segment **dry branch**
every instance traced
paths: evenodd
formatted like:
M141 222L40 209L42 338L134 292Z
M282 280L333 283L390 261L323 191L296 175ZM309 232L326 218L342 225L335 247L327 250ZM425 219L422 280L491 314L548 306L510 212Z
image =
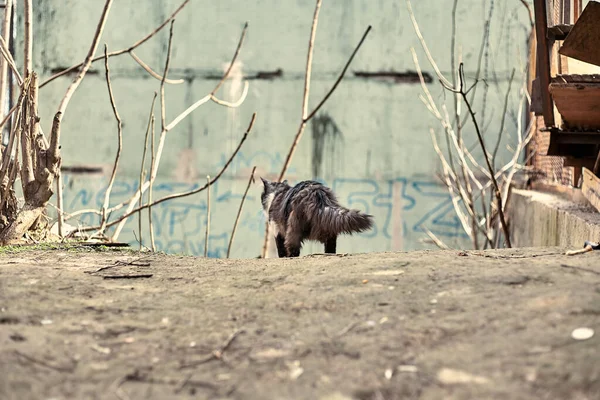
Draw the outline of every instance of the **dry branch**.
M148 144L148 140L152 126L152 122L154 118L154 107L157 94L155 91L152 102L145 135L145 139L140 172L139 186L144 181L145 169L145 163ZM141 251L143 241L142 234L142 218L141 213L138 214L139 226L139 235L140 249ZM140 196L139 203L140 207L142 204L143 198ZM154 139L154 133L152 129L152 142ZM153 157L153 142L152 144L152 159ZM150 215L150 222L151 220L151 213Z
M26 79L33 70L32 63L32 49L33 41L32 16L33 12L32 7L32 0L24 0L24 23L25 27L24 34L24 70L23 75Z
M282 181L289 166L298 144L302 136L306 124L318 111L325 103L333 93L343 78L353 59L365 40L372 27L368 26L361 39L349 58L334 84L323 98L308 116L304 118L305 110L303 106L303 117L300 126L289 151L279 176L279 181ZM305 96L308 96L308 91L305 91ZM310 76L310 72L307 72L306 76ZM310 54L312 52L312 48L309 51Z
M106 0L102 13L93 38L91 46L79 72L67 89L67 90L59 106L57 114L61 119L63 117L71 98L85 76L91 65L93 58L98 46L113 0ZM63 213L62 176L59 169L59 173L57 179L57 189L58 227L59 236L63 237Z
M13 57L6 42L3 37L0 37L0 51L2 54L3 58L7 61L8 65L11 69L15 75L18 84L21 85L23 84L23 78L19 72Z
M171 15L156 28L151 32L136 42L132 45L130 47L109 53L107 57L112 57L131 52L154 36L161 30L170 22L174 19L177 14L191 1L189 0L185 0ZM85 63L79 63L68 68L52 76L45 81L40 85L40 88L44 87L47 84L58 78L71 72L83 66ZM95 62L104 58L104 56L99 56L92 59L92 62Z
M144 69L153 77L159 80L162 80L162 76L158 74L154 71L143 61L132 51L128 52L132 58ZM174 84L180 84L185 82L185 80L183 79L175 79L177 80L170 79L166 79L165 77L164 81L165 83Z
M156 250L154 235L152 215L152 209L151 207L153 191L153 182L150 182L148 194L148 201L149 205L148 208L149 230L151 243L151 249L154 253ZM155 119L154 114L152 114L151 121L151 130L152 134L151 139L151 171L154 170L155 160Z
M8 76L8 61L3 58L0 58L0 110L3 114L6 104L6 100ZM4 17L2 27L2 37L9 38L11 33L11 23L13 0L5 0ZM5 119L0 126L0 133L6 121L6 117ZM14 106L7 116L7 118L11 115L15 108Z
M254 175L256 170L256 166L254 166L251 172L248 183L242 198L240 204L236 218L233 226L232 231L229 242L228 247L226 258L229 258L232 246L237 229L237 228L242 211L245 200L248 192L251 185L254 181Z
M218 104L226 103L226 105L233 107L239 106L245 98L247 91L247 82L242 96L243 97L234 104L217 100L214 94L227 78L232 68L228 68L219 82L211 92L202 99L198 101L176 117L172 121L161 129L155 157L155 162L151 172L150 179L140 186L132 198L112 208L111 211L115 211L127 205L125 215L130 215L136 203L143 194L152 184L156 178L163 150L165 144L166 134L193 111L201 105L211 100ZM248 26L246 22L237 47L231 62L230 66L235 63L245 36L245 33ZM117 227L111 239L116 241L126 221L127 220L120 220L121 222ZM169 39L171 42L172 36L170 33ZM167 58L171 57L168 54ZM166 77L166 72L163 76Z
M117 224L127 219L127 218L141 210L151 207L153 207L164 202L193 195L201 192L207 189L208 183L203 186L189 191L169 195L157 200L128 211L116 219L107 224L107 228ZM236 148L218 174L211 178L210 185L213 185L223 174L229 166L239 151L246 140L248 135L251 131L256 118L256 113L254 113L247 129ZM98 227L87 227L82 229L82 231L90 231L100 228Z
M108 61L108 53L106 43L105 46L104 52L105 56L105 75L109 97L113 113L117 122L117 150L111 176L105 194L104 203L102 208L101 225L100 231L104 231L107 219L107 212L110 202L110 196L115 179L122 150L123 141L122 134L122 121L117 109L112 88L110 77L110 71Z
M208 255L209 236L210 230L211 206L210 208L210 183L211 183L209 174L206 178L207 180L207 185L206 189L207 193L207 200L206 219L205 242L204 253L204 257L207 257Z
M283 181L297 147L303 135L306 125L325 103L333 93L343 78L353 59L366 38L372 27L368 26L361 39L353 51L333 85L322 99L313 110L309 114L308 108L312 68L312 61L314 49L314 43L318 21L319 13L322 0L317 0L315 7L309 40L305 73L304 88L301 113L301 121L293 141L291 145L279 175L278 180L279 182ZM265 228L265 232L261 257L265 258L267 252L270 234L269 233L270 228L268 222Z

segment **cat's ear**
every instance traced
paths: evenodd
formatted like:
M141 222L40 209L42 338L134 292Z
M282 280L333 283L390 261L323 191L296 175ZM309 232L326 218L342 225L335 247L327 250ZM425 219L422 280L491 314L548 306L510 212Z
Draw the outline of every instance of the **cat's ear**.
M288 185L289 186L288 182L289 181L285 180L282 182L284 185Z
M262 177L260 177L261 181L262 181L265 188L269 185L269 182Z

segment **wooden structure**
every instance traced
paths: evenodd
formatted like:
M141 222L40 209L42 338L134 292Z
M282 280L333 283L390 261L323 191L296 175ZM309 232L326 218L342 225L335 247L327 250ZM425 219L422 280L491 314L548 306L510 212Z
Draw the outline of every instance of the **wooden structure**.
M590 1L582 12L582 0L534 0L535 16L536 49L535 66L536 78L532 85L532 112L543 117L543 126L540 130L547 136L546 155L562 157L565 166L573 166L571 185L578 186L581 180L583 168L587 168L589 174L600 175L600 74L569 74L569 58L600 66L600 3ZM588 175L583 181L589 186L600 182L591 180ZM596 189L600 194L600 186Z

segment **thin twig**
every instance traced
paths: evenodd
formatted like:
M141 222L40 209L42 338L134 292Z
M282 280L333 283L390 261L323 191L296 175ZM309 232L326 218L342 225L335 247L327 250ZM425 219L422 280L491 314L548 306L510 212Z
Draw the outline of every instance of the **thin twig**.
M130 51L129 54L137 63L153 77L159 80L162 80L162 76L157 73L153 70L140 58L132 51ZM185 80L183 79L164 79L164 82L170 84L181 84L185 82Z
M229 242L228 247L226 258L230 258L230 254L239 221L247 194L251 185L254 181L254 177L256 166L254 166L251 172L249 180L243 196L241 200L237 215L235 220L230 238Z
M451 86L451 84L443 75L434 60L422 35L416 20L412 7L410 0L406 0L407 7L409 14L411 20L416 34L428 59L434 70L438 78L443 84L447 86Z
M244 26L237 46L231 61L226 71L221 79L210 93L211 97L214 96L219 89L225 81L228 78L238 56L245 38L248 27L248 22L246 22Z
M69 373L75 371L76 364L71 365L67 366L55 365L39 359L33 357L25 353L18 350L14 350L14 353L23 358L31 362L45 367L51 369L62 372L66 372Z
M32 21L33 17L33 11L32 0L24 0L24 23L25 27L24 36L24 70L23 74L24 78L27 78L33 69L32 55L33 35Z
M188 363L184 363L178 368L182 369L194 367L201 365L214 360L223 360L224 353L227 351L234 341L240 334L245 333L245 329L238 329L231 334L219 349L215 350L209 355L199 360L193 361Z
M437 247L443 250L449 250L450 248L432 232L428 229L424 227L423 228L428 236L434 243Z
M169 195L155 201L127 211L126 213L107 224L107 228L117 224L125 220L132 215L143 209L155 206L164 202L193 195L201 192L207 189L208 185L206 184L201 187L188 191ZM236 148L218 174L211 178L210 185L213 185L223 174L229 166L243 145L254 124L256 117L256 113L254 113L247 129ZM82 229L82 231L88 231L96 229L98 227L87 227Z
M104 52L105 58L105 75L111 107L117 123L117 150L110 179L105 194L104 203L102 209L101 225L100 232L103 232L107 221L107 212L110 202L110 196L115 179L122 150L123 141L122 134L122 121L117 109L110 78L110 70L108 62L108 56L107 45L105 44Z
M494 149L492 153L492 165L495 170L495 164L498 151L500 146L503 133L508 106L510 91L511 93L511 88L515 73L515 69L513 68L511 75L509 79L507 91L506 90L501 120L500 127L497 140Z
M494 187L496 200L498 205L498 212L504 234L507 248L512 248L511 243L510 236L506 222L502 205L502 199L501 194L489 156L486 150L485 144L475 114L467 97L467 95L464 91L464 68L462 62L459 67L460 75L460 92L467 107L473 123L488 169L491 175L491 179Z
M153 181L151 181L149 186L148 197L148 202L149 204L148 209L149 229L151 245L151 251L155 253L156 249L153 226L152 213L152 207L151 207L153 191ZM155 160L155 119L154 114L152 114L151 121L151 130L152 134L151 139L151 172L154 168Z
M0 114L1 116L5 109L7 95L8 73L8 60L0 59ZM6 0L4 10L4 17L2 26L2 30L1 37L10 37L11 27L13 0ZM6 119L0 125L0 133L5 122L8 119L4 118ZM9 113L10 116L14 110L14 106Z
M159 142L159 154L162 154L162 150L164 143L167 131L165 128L166 110L166 104L164 88L164 83L169 70L171 55L172 57L172 44L174 25L175 20L172 20L170 25L167 50L167 54L165 62L165 67L163 72L163 76L161 80L160 91L161 119L161 132ZM130 200L127 212L131 211L138 199L141 199L145 190L146 183L150 186L156 178L157 174L157 164L150 172L150 180L142 184L140 181L140 186L138 190ZM113 242L117 240L126 222L125 219L123 222L118 224L113 233L112 238Z
M325 96L307 117L302 119L300 126L289 151L282 169L279 176L280 183L284 178L298 144L302 136L306 124L317 112L325 103L327 100L333 93L343 78L348 68L354 57L366 38L372 27L368 26L361 39L349 58L334 84ZM307 97L309 92L304 92ZM312 52L312 48L309 51L310 54ZM303 108L303 116L305 114Z
M141 166L140 170L140 174L139 185L141 186L144 181L145 169L145 163L147 151L148 144L148 140L151 128L152 121L154 117L154 111L155 101L157 96L157 92L154 92L154 95L152 101L146 129L144 145ZM139 233L140 251L142 248L143 237L142 234L142 217L141 212L138 215L138 225ZM143 197L141 195L139 201L139 206L141 206L143 201Z
M130 216L138 200L154 181L156 177L165 143L166 134L193 111L201 105L211 100L218 104L229 106L239 106L247 93L247 88L246 86L241 99L235 103L230 103L219 100L210 93L200 100L195 103L179 115L161 131L155 156L155 161L154 166L151 171L150 179L143 184L130 199L112 208L113 212L127 205L125 215ZM117 239L126 221L126 217L116 228L112 238L113 240ZM222 81L226 80L232 68L229 68L223 76ZM237 48L231 63L234 64L239 51ZM243 32L240 38L240 43L243 41L244 35ZM149 203L151 208L153 204ZM138 209L146 208L145 206ZM238 44L238 48L242 45Z
M353 59L365 40L370 31L373 28L369 25L365 31L361 39L358 44L355 48L347 62L333 85L321 101L313 110L308 116L305 120L306 122L312 118L325 103L333 93L343 78Z
M171 22L169 33L168 46L167 55L165 63L164 72L161 80L160 91L161 117L161 128L164 132L166 125L166 115L165 94L164 87L166 79L169 69L172 51L172 39L173 35L174 19Z
M206 221L205 240L204 257L208 257L208 246L209 242L210 224L211 213L210 202L210 177L208 174L206 178L207 180L207 189L206 187L207 195Z
M9 48L3 37L0 36L0 51L3 57L8 63L8 65L11 69L15 75L18 84L22 86L23 78L20 73L13 58Z
M151 32L127 48L112 52L107 55L110 57L117 56L123 54L128 53L135 49L147 41L154 36L167 25L170 21L174 19L179 12L191 1L189 0L185 0L171 15L156 28ZM52 76L42 83L39 88L41 88L52 81L79 68L85 64L81 63L80 64L74 65ZM95 62L104 58L104 56L99 56L91 60Z
M534 25L533 13L530 5L524 0L520 0L520 1L527 10L530 23L530 26L533 27Z
M91 46L78 74L69 86L59 106L57 114L59 118L63 118L67 107L73 94L80 84L90 67L92 62L93 56L97 49L110 9L113 0L106 0L102 13L93 38ZM56 189L58 213L58 233L61 238L63 235L63 204L62 175L59 168L56 184Z

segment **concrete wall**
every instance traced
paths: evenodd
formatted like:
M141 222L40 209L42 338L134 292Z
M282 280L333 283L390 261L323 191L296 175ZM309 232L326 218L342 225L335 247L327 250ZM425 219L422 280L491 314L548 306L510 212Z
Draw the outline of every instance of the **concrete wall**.
M513 246L520 247L561 246L578 248L582 247L585 241L596 242L600 240L600 214L591 206L578 204L562 196L555 194L524 190L514 190L511 197L511 204L509 210L509 216Z
M356 78L352 71L398 71L415 70L409 48L416 48L423 69L433 75L413 30L404 1L325 0L322 7L315 46L311 107L325 94L369 23L373 30L335 94L308 127L287 176L291 183L315 177L332 186L344 204L373 214L377 222L374 231L340 241L338 252L355 252L416 249L430 246L421 242L424 226L453 245L467 245L446 191L433 178L439 164L430 142L429 128L441 129L419 99L419 84ZM253 112L259 113L255 128L238 157L214 188L209 255L223 257L237 208L252 166L256 165L259 176L276 177L299 123L306 50L315 1L286 0L221 1L194 0L176 19L170 78L185 78L185 84L166 86L168 121L211 90L231 58L244 22L249 21L249 32L232 79L223 86L219 95L226 100L237 99L242 87L242 79L261 72L282 69L282 77L271 80L251 79L248 97L239 109L229 109L206 103L168 135L154 198L204 184L206 175L214 175L236 146ZM102 62L96 63L74 97L65 116L62 131L64 166L92 165L105 167L104 175L65 175L65 211L100 207L116 148L116 126L108 99ZM34 0L35 69L44 77L84 59L104 2L96 0ZM521 66L526 62L527 12L520 2L494 2L490 30L492 47L484 56L483 67L489 72L483 124L489 141L496 140L510 70L518 69L509 103L512 110L518 102ZM127 54L110 60L115 98L124 124L123 153L112 201L118 203L136 191L139 179L143 138L152 95L160 83L146 74ZM204 253L205 193L159 206L153 209L158 248L173 253ZM153 29L177 7L180 1L115 1L102 39L112 51L126 47ZM417 20L443 73L450 78L451 0L417 0L413 5ZM457 42L468 76L474 76L490 1L462 0L457 11ZM259 255L265 223L260 208L260 185L251 187L234 248L234 257L253 257ZM46 131L72 76L60 78L40 90L42 124ZM166 29L135 52L158 72L164 63L168 34ZM120 239L134 243L137 221L131 218ZM435 81L429 87L437 101L446 97L449 108L452 100ZM98 221L91 213L69 223L87 225ZM515 113L507 121L507 129L515 132ZM475 142L470 124L464 136ZM484 89L479 89L476 100L481 105ZM319 246L308 246L307 251L323 251Z

